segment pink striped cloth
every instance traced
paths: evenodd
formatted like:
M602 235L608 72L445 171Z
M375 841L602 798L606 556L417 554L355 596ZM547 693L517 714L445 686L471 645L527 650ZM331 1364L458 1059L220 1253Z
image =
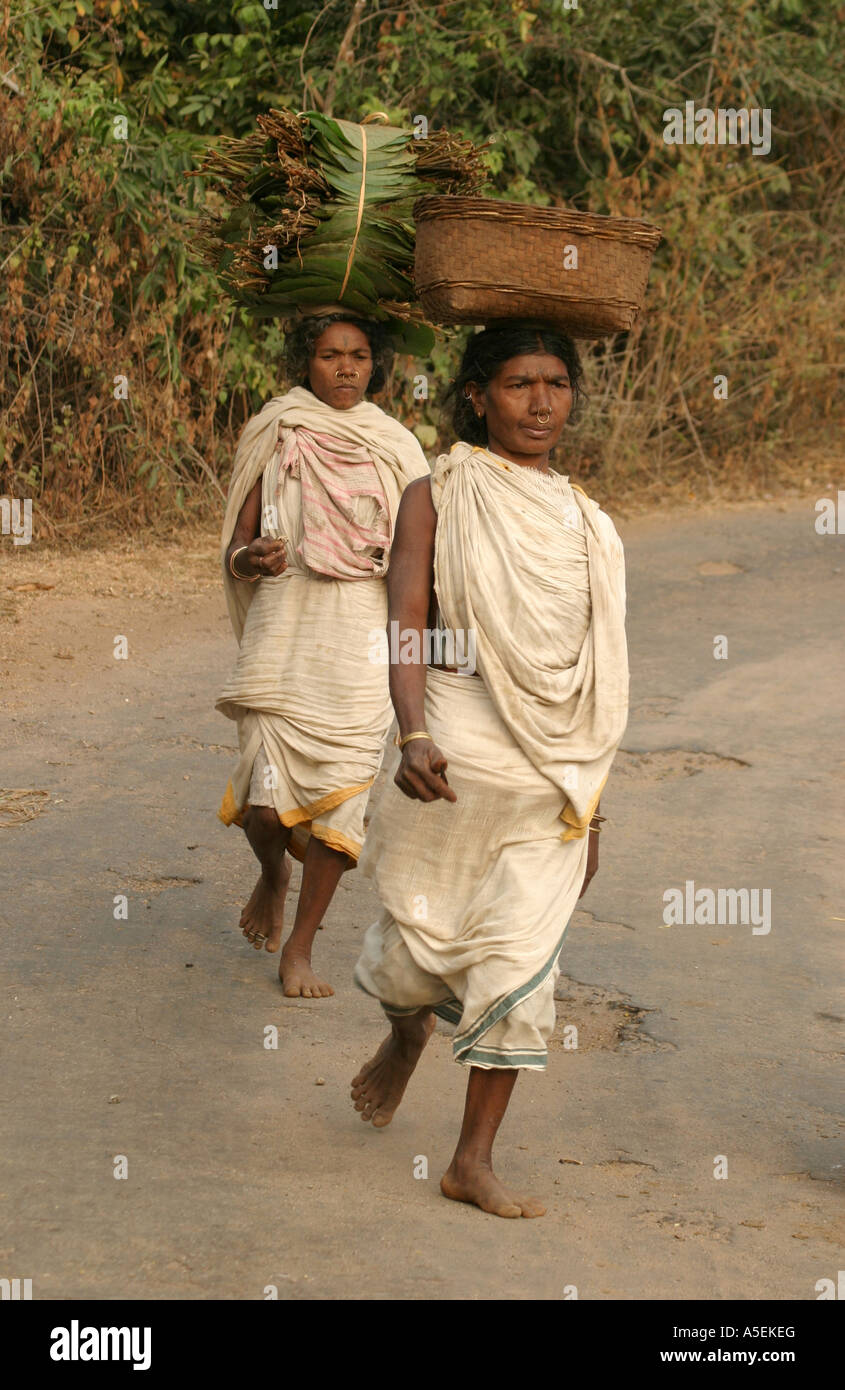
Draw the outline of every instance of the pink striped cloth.
M301 562L311 570L334 579L364 579L386 571L391 538L387 500L374 463L365 448L332 436L298 427L287 432L282 444L280 467L301 480L303 540L298 552ZM360 498L372 498L375 506L360 508Z

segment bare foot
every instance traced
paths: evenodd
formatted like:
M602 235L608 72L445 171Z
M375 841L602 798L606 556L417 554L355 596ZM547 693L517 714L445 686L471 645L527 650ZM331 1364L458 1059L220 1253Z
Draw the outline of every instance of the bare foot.
M389 1123L401 1100L410 1078L435 1025L434 1015L430 1014L424 1019L404 1019L383 1042L374 1057L362 1067L351 1083L351 1095L355 1109L360 1112L362 1120L372 1122L375 1127L384 1127Z
M279 949L283 929L285 901L291 875L291 867L285 855L277 881L268 880L262 872L240 918L239 928L250 943L259 951L263 946L270 953Z
M442 1194L450 1199L476 1205L483 1211L505 1218L528 1217L538 1217L545 1214L545 1207L536 1199L517 1195L500 1182L489 1165L467 1161L459 1162L453 1161L440 1183Z
M280 961L279 976L286 997L320 998L334 996L334 989L315 974L307 957L295 951L291 953L286 946Z

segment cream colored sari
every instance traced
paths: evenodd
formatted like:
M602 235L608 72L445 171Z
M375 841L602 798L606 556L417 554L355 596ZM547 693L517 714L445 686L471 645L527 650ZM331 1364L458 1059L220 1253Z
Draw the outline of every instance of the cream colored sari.
M370 825L361 867L374 881L384 909L365 937L355 981L394 1015L428 1006L457 1026L452 1048L457 1061L483 1067L544 1068L555 1017L553 994L563 936L583 883L590 821L627 719L627 656L624 631L624 566L621 543L608 517L568 481L511 464L487 451L461 443L436 461L431 491L438 514L435 549L435 589L442 614L451 630L474 631L478 677L434 670L427 672L426 727L448 760L448 779L458 802L412 802L389 781Z
M302 479L282 466L282 453L290 431L300 428L369 451L388 510L391 536L402 491L409 482L430 472L415 436L373 404L365 402L342 412L324 404L302 387L270 401L245 427L236 456L222 536L223 571L230 614L240 648L234 672L217 701L217 709L237 722L241 757L229 783L219 814L224 823L241 823L253 787L263 788L260 804L273 804L283 825L292 828L291 852L301 858L311 832L355 863L363 842L366 799L380 765L391 716L387 667L372 658L376 639L386 626L386 555L378 558L369 577L337 580L311 571L302 557L308 546L303 532ZM262 535L285 538L288 567L282 575L252 584L233 579L224 559L242 505L258 478L262 478ZM372 498L360 498L358 520L371 520Z

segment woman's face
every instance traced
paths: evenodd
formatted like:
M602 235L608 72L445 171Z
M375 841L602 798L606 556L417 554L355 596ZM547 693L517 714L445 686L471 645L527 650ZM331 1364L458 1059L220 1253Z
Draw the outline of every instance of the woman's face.
M567 367L561 359L540 351L510 358L501 366L485 389L471 382L467 388L476 412L486 416L489 449L514 462L542 466L547 464L550 450L557 444L572 407L572 390Z
M361 329L350 323L338 322L330 325L318 338L308 368L309 388L321 401L337 409L348 409L358 404L363 398L373 372L373 359L368 339Z

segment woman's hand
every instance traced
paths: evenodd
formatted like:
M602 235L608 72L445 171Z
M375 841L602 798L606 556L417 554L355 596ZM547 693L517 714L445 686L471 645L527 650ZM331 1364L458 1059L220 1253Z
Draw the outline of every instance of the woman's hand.
M287 569L284 540L258 536L245 549L241 549L234 561L234 570L246 579L253 579L257 577L278 577Z
M583 885L579 894L579 899L584 895L599 866L599 833L593 830L588 830L588 849L585 874Z
M448 762L433 741L418 739L407 744L402 751L402 760L394 778L395 783L408 798L429 802L440 799L456 802L456 793L449 787L445 774Z

